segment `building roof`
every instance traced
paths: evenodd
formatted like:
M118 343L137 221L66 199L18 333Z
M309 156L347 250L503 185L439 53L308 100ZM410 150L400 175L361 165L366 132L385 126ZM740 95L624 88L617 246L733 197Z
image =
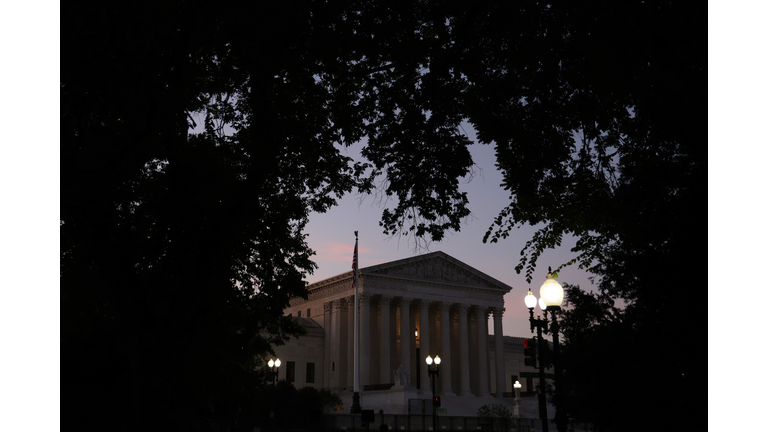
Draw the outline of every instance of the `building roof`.
M468 265L441 251L437 251L430 253L411 257L367 267L361 268L360 272L363 276L367 275L388 276L418 280L421 279L443 281L463 285L483 286L484 288L500 290L506 293L512 291L512 287Z
M322 326L317 323L317 322L310 318L300 317L294 317L294 319L298 321L298 323L304 327L305 328L322 328Z
M503 296L512 290L512 287L440 251L366 267L360 268L360 293L371 295L388 295L398 297L410 297L433 301L447 301L451 303L469 303L489 307L503 307ZM315 302L322 299L332 300L353 295L352 270L333 277L307 285L308 298L293 297L290 301L290 307L296 307L308 302Z

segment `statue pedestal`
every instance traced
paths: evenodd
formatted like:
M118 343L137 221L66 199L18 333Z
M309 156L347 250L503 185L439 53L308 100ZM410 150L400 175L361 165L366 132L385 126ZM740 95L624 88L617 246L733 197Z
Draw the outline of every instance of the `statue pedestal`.
M352 406L349 412L353 414L357 414L361 413L362 407L361 409L359 392L355 392L353 393Z
M364 409L372 409L376 412L383 409L386 414L408 414L408 400L418 398L417 389L413 386L409 385L405 386L397 384L389 390L378 390L361 392L361 404Z

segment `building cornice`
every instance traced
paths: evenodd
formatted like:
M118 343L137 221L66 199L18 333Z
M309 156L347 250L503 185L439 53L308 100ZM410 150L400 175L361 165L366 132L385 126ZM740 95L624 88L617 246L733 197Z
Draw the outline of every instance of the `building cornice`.
M448 301L489 306L503 306L503 296L510 291L511 287L469 266L442 252L438 251L432 253L381 264L360 269L359 286L360 292L372 295L380 295L401 296L406 294L433 301ZM309 285L308 299L294 298L289 302L292 307L323 299L331 300L355 294L352 284L352 270ZM455 293L446 298L445 293Z

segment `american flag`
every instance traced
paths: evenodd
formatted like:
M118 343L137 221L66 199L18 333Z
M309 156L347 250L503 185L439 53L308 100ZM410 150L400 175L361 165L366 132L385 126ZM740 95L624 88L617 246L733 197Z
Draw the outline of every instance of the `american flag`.
M357 293L358 279L358 249L357 230L355 233L356 237L356 241L354 250L352 267L353 273L353 286Z

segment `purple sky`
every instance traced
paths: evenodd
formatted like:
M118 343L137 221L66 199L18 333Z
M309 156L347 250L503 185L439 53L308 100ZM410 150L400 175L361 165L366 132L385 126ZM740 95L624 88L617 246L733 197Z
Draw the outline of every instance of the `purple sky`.
M355 238L354 231L359 231L359 250L360 268L435 251L441 251L513 287L512 291L505 296L505 310L503 324L505 336L531 336L527 310L523 300L530 286L537 297L549 266L555 267L575 257L570 250L576 239L566 238L560 248L544 252L539 260L532 284L526 282L523 274L518 275L514 269L518 262L522 248L536 229L528 226L513 231L507 239L494 244L482 242L483 236L501 209L509 203L508 195L501 187L501 174L494 165L495 155L493 147L476 144L469 147L476 165L474 179L461 181L462 187L468 194L472 216L463 224L461 232L447 235L444 241L430 244L429 249L415 253L413 240L385 236L378 224L384 207L371 196L348 195L339 201L339 205L324 214L312 213L307 229L309 246L318 253L313 258L319 267L306 281L313 283L349 271L351 266ZM594 286L588 280L589 274L575 266L569 266L559 273L558 281L579 285L587 290ZM341 150L358 161L363 143ZM472 128L464 126L469 138L476 142Z
M428 244L428 250L414 251L414 244L411 238L392 238L383 234L383 230L378 224L386 204L378 201L375 196L347 195L334 207L325 214L312 213L306 230L308 244L317 253L313 258L319 268L307 278L307 282L313 283L351 270L352 255L354 248L354 231L359 231L359 250L360 268L440 250L514 288L506 297L503 327L505 335L523 337L531 335L527 309L523 300L530 287L538 298L540 285L545 281L548 266L556 267L576 257L570 250L575 244L575 238L566 237L559 249L546 251L539 257L536 273L531 284L526 283L524 274L518 275L514 270L525 242L531 239L536 228L525 226L511 232L509 237L494 244L482 242L483 236L501 209L509 203L508 193L501 188L502 176L495 166L495 154L493 145L473 144L469 149L475 164L473 178L460 180L462 189L468 193L469 205L472 215L462 225L461 233L448 233L442 242ZM573 265L565 268L559 273L558 282L578 285L587 290L593 289L588 273ZM356 160L362 160L360 152L366 140L340 151ZM474 129L467 123L463 123L463 129L472 142L477 143ZM204 115L192 115L199 126L192 132L200 132L204 123ZM541 313L537 306L534 313Z

